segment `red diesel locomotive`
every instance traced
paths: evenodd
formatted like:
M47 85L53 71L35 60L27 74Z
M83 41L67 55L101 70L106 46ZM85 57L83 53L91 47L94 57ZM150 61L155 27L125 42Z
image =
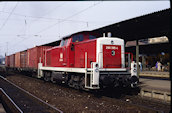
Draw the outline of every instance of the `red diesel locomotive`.
M53 47L45 50L45 60L40 57L40 61L44 60L44 65L43 62L38 63L38 78L44 78L45 81L52 81L53 83L57 82L66 84L72 87L79 89L97 89L109 87L119 87L117 86L126 87L137 87L138 82L138 78L136 74L135 67L126 68L125 54L124 49L125 49L124 40L119 38L111 37L101 37L97 38L92 34L88 32L80 32L63 38L60 42L60 46ZM132 68L135 71L131 71ZM131 63L128 61L129 65Z
M86 90L93 89L101 89L109 87L115 88L116 87L137 87L138 82L138 78L136 72L136 64L132 64L130 60L126 60L133 56L129 53L127 58L124 49L125 49L124 40L119 38L113 37L100 37L90 32L83 31L66 37L59 41L59 45L54 47L50 46L38 46L28 49L24 51L18 52L9 56L6 56L6 70L16 70L21 72L35 74L39 78L44 78L45 81L51 81L54 83L62 83L68 85L77 89L82 89ZM131 64L128 68L125 63Z

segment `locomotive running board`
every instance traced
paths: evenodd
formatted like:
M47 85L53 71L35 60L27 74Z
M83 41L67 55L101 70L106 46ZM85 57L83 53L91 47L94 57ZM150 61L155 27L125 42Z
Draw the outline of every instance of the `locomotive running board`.
M90 68L84 69L86 68L73 68L59 67L48 67L42 66L42 63L39 63L38 66L38 78L40 78L44 75L42 75L43 73L41 72L45 70L46 72L46 70L49 71L61 71L68 72L83 73L87 73L91 72L92 69ZM99 69L100 73L102 71L114 71L119 72L117 71L121 72L119 71L125 71L128 69L124 68L119 68L113 69L107 68L109 69L105 68L107 69Z
M72 68L58 67L41 67L38 69L42 70L55 71L59 71L72 72L81 73L85 73L86 72L85 68Z
M81 73L85 73L86 72L85 68L73 68L59 67L41 67L38 69L43 70L55 71L59 71L72 72ZM99 69L99 71L120 71L118 72L122 71L126 71L126 68L119 68L113 69L108 68L104 69ZM91 71L92 69L91 68L87 68L87 71Z

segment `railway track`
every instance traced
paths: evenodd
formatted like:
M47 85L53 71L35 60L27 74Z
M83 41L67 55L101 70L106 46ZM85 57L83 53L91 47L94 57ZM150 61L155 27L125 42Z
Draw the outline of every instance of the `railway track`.
M0 77L0 86L11 98L18 106L18 109L21 109L21 112L20 113L49 113L63 113L62 111L49 104L45 102L39 98L33 95L27 91L21 88L13 83L9 81L5 78L1 76ZM15 113L17 112L13 112L11 113ZM8 102L7 104L9 104Z
M38 88L40 87L47 88L47 93L49 90L49 93L57 95L55 94L55 90L57 90L60 95L60 97L66 95L66 97L63 97L63 100L62 105L66 106L66 108L60 107L64 112L70 112L68 111L75 112L80 112L82 111L88 113L92 112L95 113L100 111L101 112L110 112L108 113L115 112L121 112L136 113L140 112L141 113L148 113L146 112L153 113L168 113L170 110L170 105L168 105L168 104L150 100L148 99L144 99L140 97L135 95L136 96L130 95L126 95L119 99L115 98L112 98L104 94L102 94L100 98L95 97L95 93L94 95L90 94L90 92L82 92L82 97L79 91L68 88L66 93L65 89L66 91L66 87L63 88L63 90L60 86L61 90L59 90L57 85L49 83L45 83L40 80L37 80L33 79L33 78L25 76L26 77L19 76L17 76L17 78L10 79L10 81L14 79L18 80L21 77L27 83L21 83L22 81L19 82L19 84L15 81L11 81L14 83L20 86L28 86L27 82L29 82L30 84L36 84L31 87L36 87L38 86L34 86L39 84L31 83L31 82L34 80L35 80L36 83L40 81ZM85 106L84 108L80 108L80 106L78 106L84 104L78 99L76 98L80 98L83 97ZM53 105L55 105L56 104L51 101L53 100L51 96L51 98L45 98ZM69 98L67 101L68 96L70 96L70 101L73 101L73 103L71 104L63 103L66 101L69 103ZM28 89L28 91L35 95L36 94L32 91ZM72 111L72 109L77 109L77 107L81 109ZM92 106L100 106L96 108L92 108ZM53 86L55 87L52 89L49 88ZM53 97L56 97L59 98L58 95ZM101 109L108 109L106 110L99 110ZM80 95L79 97L74 95ZM14 77L16 76L12 76L10 77ZM40 90L40 92L44 92L42 91ZM36 88L33 90L38 89ZM76 100L77 104L75 102ZM49 85L48 87L46 86ZM65 109L68 108L67 110Z
M23 112L14 102L5 92L1 87L0 90L0 106L1 104L0 108L0 110L1 108L0 113L2 112L3 113L7 113L5 112L10 113L23 113Z

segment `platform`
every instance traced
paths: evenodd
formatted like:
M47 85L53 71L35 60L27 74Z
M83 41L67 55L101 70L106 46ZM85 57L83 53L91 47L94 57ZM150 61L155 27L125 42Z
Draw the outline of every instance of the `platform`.
M139 79L140 83L140 87L141 89L140 94L142 97L146 96L147 97L159 99L163 100L164 102L168 102L168 104L171 100L171 81L169 80L161 80L151 79L141 78Z
M156 77L165 78L169 78L170 77L170 73L169 72L165 72L151 71L141 71L139 75L139 76L144 77Z
M164 91L171 92L171 81L169 80L161 80L151 79L143 78L139 78L140 83L141 82L140 86L146 88L159 90Z

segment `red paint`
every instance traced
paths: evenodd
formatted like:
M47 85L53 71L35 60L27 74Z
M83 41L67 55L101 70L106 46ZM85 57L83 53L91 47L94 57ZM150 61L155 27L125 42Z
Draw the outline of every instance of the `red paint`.
M121 46L119 45L103 45L103 68L121 68L122 67L121 62ZM113 57L112 52L113 51L115 51L115 55Z
M75 67L81 68L85 68L85 54L87 51L87 68L91 68L91 62L96 62L96 40L93 39L93 40L86 41L79 43L75 45Z
M20 52L20 67L23 68L27 67L27 51L24 51Z
M83 37L83 41L79 41L78 43L77 39L75 42L72 42L72 38L77 35L73 35L70 37L68 37L66 45L62 46L53 47L53 48L46 50L46 66L51 67L85 67L85 53L86 51L88 55L87 65L88 63L87 67L90 67L90 63L91 61L94 62L96 61L96 40L94 39L90 40L89 37L90 33L89 35L87 32L83 32L85 33L82 33ZM72 48L72 45L74 50L70 49ZM79 35L81 34L76 34Z
M69 55L70 43L67 43L66 45L62 47L60 46L59 46L46 50L46 65L44 66L55 67L70 67L69 64L71 62L68 56ZM71 42L71 39L68 39L68 42Z
M49 48L51 48L51 46L37 46L33 48L27 50L27 67L32 68L38 68L38 64L41 57L41 64L42 62L44 67L45 61L45 50Z
M19 68L20 66L20 52L16 52L18 53L15 53L15 67Z
M10 67L15 67L15 54L13 54L9 56L10 62Z

